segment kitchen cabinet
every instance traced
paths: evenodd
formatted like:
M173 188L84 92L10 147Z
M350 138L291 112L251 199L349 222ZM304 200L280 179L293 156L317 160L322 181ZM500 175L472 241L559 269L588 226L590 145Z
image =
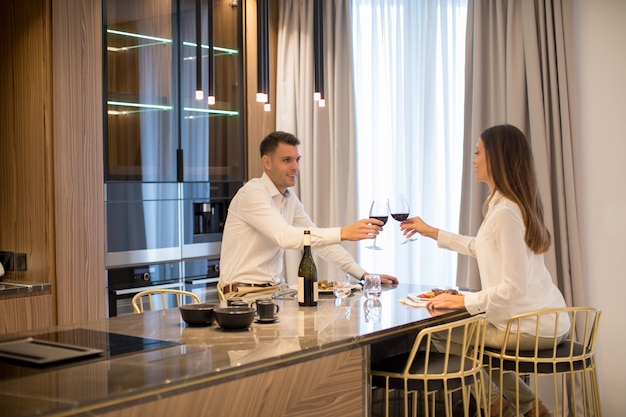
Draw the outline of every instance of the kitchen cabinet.
M126 298L141 290L154 285L187 286L190 291L196 286L216 283L222 232L228 204L245 179L243 60L243 4L224 0L105 0L105 44L104 53L106 109L104 159L107 291L110 316L122 310ZM214 93L215 103L208 103L209 90ZM168 274L158 274L164 264L168 267ZM202 100L195 96L199 86L203 92Z
M28 253L28 272L14 272L4 278L52 284L52 294L31 299L7 300L6 319L13 320L14 311L33 323L0 329L0 333L76 322L106 317L107 310L105 260L106 244L103 185L104 177L104 119L108 117L106 90L107 78L103 76L105 53L103 30L107 11L102 0L80 0L69 2L65 0L6 0L1 3L0 30L5 40L0 46L3 58L0 99L5 110L0 117L0 149L4 159L0 166L2 195L10 197L0 199L0 211L7 220L0 234L0 249ZM246 11L246 49L246 84L252 86L246 93L245 128L250 156L247 172L252 176L260 175L261 169L258 154L258 141L275 127L275 112L265 113L255 100L256 72L256 55L255 0L238 1ZM131 7L136 1L130 0L124 5L129 21L133 18ZM272 6L272 28L277 27L277 7ZM271 32L272 46L276 41L276 34ZM166 17L171 20L171 8ZM36 307L29 305L37 299Z
M243 110L244 106L242 4L226 0L202 1L200 13L201 31L199 40L196 28L196 0L106 0L106 51L105 58L106 84L105 181L177 182L190 181L243 181L245 174L245 163ZM214 67L212 83L216 101L214 105L207 104L210 62ZM213 56L209 55L209 3L213 8ZM198 74L205 97L198 101L195 96ZM199 41L201 45L199 74L197 48Z

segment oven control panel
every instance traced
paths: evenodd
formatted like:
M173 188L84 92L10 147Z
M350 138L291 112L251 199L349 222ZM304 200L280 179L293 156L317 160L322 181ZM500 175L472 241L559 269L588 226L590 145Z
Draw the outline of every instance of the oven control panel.
M207 263L207 278L219 277L220 268L219 261L220 260L208 260Z
M113 289L132 288L165 283L178 282L181 276L180 269L180 262L130 266L129 267L115 268L108 269L107 273L108 279L108 288Z
M143 267L139 268L134 269L134 281L150 281L151 277L151 274L150 267Z

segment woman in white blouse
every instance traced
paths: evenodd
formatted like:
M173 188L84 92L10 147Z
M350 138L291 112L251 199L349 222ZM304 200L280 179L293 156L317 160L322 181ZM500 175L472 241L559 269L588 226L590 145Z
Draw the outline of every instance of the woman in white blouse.
M478 141L474 161L476 179L489 185L490 193L483 207L484 219L475 237L464 236L444 231L428 225L419 217L408 219L399 226L407 238L416 233L435 239L440 247L456 251L465 255L476 257L479 269L482 290L462 297L446 294L434 297L427 306L431 308L465 308L471 314L485 313L489 321L485 342L487 347L502 347L505 327L510 316L540 309L565 307L564 297L554 283L545 265L543 254L549 249L551 237L544 223L542 205L539 194L531 149L525 135L517 128L510 125L498 125L485 130ZM516 374L506 374L502 388L493 386L491 414L496 416L503 402L503 416L514 416L518 413L506 399L515 400ZM547 417L553 415L541 402L535 408L534 393L520 378L519 414L528 417ZM528 323L527 338L520 338L520 345L532 348L535 338L534 323ZM553 345L553 325L544 322L546 337L541 338L547 348ZM565 338L569 330L569 322L561 323L561 340Z

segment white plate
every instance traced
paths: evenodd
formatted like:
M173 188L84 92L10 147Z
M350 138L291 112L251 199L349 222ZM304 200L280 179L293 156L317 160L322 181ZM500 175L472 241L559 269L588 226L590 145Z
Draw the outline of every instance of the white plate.
M431 299L429 298L421 298L419 295L429 291L423 291L419 292L416 292L408 294L407 297L409 300L418 303L426 303ZM464 294L464 292L459 290L459 294Z

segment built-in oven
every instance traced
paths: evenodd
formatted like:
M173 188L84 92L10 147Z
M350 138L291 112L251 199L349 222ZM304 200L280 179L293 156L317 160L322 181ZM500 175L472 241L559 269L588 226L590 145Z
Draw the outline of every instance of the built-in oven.
M216 283L219 278L219 260L223 230L229 202L241 185L242 181L218 181L214 182L162 183L114 182L105 184L106 258L106 266L109 279L108 295L110 316L130 311L130 300L134 294L147 287L158 285L167 288L190 288L204 299L217 299Z
M184 290L184 283L181 277L181 272L182 266L181 262L170 262L172 263L147 264L116 268L107 269L108 313L109 317L127 314L133 314L132 299L135 294L148 289L167 288L180 290ZM154 296L153 303L155 309L163 308L161 297ZM170 299L165 298L168 305L176 305L175 295ZM145 309L149 309L146 304Z

